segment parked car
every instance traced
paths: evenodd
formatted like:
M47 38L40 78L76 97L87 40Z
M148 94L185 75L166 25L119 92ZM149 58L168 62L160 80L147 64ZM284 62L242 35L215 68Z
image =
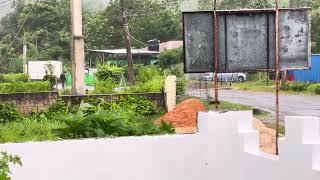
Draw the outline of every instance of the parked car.
M237 81L242 82L247 80L247 75L244 73L218 73L218 81ZM213 81L214 79L214 73L206 73L202 76L201 76L199 80L202 81Z

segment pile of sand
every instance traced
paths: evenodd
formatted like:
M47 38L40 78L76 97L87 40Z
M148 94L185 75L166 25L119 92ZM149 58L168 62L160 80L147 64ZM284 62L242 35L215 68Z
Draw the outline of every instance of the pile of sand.
M253 126L258 132L259 130L260 149L261 151L272 154L276 154L276 131L273 129L267 127L259 120L255 118L253 118Z
M184 134L191 133L195 133L198 131L197 126L197 112L203 112L207 111L204 105L200 100L196 99L188 99L177 105L176 108L166 114L155 122L158 124L162 121L172 124L175 128L177 133ZM272 154L275 154L275 148L276 150L275 141L275 130L268 128L259 120L254 118L253 121L253 127L259 131L260 139L260 149L264 152Z
M204 105L200 100L196 99L187 99L179 104L171 111L166 114L161 118L157 121L157 123L161 122L161 120L171 124L175 127L176 131L176 133L196 133L197 131L197 113L199 112L203 112L207 111Z

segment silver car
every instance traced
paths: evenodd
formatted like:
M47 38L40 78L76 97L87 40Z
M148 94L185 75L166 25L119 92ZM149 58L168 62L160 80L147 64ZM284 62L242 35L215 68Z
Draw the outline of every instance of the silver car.
M245 73L218 73L218 81L237 81L242 82L247 80L247 77ZM200 81L213 81L214 79L214 73L205 73L204 75L200 77Z

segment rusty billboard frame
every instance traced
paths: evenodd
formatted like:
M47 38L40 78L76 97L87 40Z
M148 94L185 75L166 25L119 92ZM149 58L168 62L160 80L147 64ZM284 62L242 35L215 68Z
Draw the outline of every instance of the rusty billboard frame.
M214 72L216 68L214 66L215 52L214 41L218 39L218 59L219 57L218 68L218 72L261 71L276 71L274 56L271 55L275 53L275 44L274 40L275 34L275 19L276 9L247 9L243 10L227 10L205 11L195 11L183 12L183 35L184 43L183 48L184 52L184 69L185 73L197 73ZM231 42L225 38L228 31L226 21L227 17L234 16L240 16L243 20L242 15L251 17L256 15L260 18L256 21L266 18L267 25L265 32L267 37L261 40L267 40L265 47L266 51L264 58L256 66L252 67L250 66L255 63L256 58L252 57L246 68L242 68L241 66L245 65L246 60L237 62L237 57L230 61L228 58L228 46L231 50L230 46L236 44ZM292 41L296 42L293 46L289 47L289 51L292 50L290 56L295 55L296 58L287 57L281 53L283 50L280 51L280 70L299 69L310 69L311 41L311 35L310 31L311 25L310 8L279 8L280 17L286 18L286 13L294 14L292 15L298 18L301 11L304 18L305 24L301 23L304 29L301 37L294 37L292 33L288 35L292 38L286 41L285 36L280 37L280 45ZM206 27L201 27L204 32L200 35L207 38L207 47L204 47L201 54L205 54L207 62L201 60L193 61L199 63L204 63L203 65L204 69L197 69L195 64L190 65L191 59L196 59L195 57L189 58L188 53L190 44L188 44L189 36L187 36L188 27L186 27L186 17L190 14L207 14L207 19L203 18L201 23L207 22ZM296 26L292 25L285 21L290 21L285 19L282 27L280 21L279 24L281 29L288 27L296 30ZM218 32L216 35L218 38L215 38L215 32L214 26L216 21L218 21ZM297 46L301 46L296 51L291 48ZM259 57L259 52L256 52L255 57ZM251 49L244 46L244 50ZM199 46L203 45L199 43L194 43ZM265 35L261 33L256 36L261 37L258 35ZM263 67L259 65L266 63ZM235 66L232 66L236 68L231 68L230 64ZM288 32L284 32L279 32L283 34ZM202 39L197 38L199 42ZM190 54L194 55L195 53L191 52ZM280 47L280 49L286 49L285 48ZM265 52L261 48L261 52ZM226 35L219 35L224 33ZM218 20L214 20L216 17ZM299 41L299 44L295 41ZM259 47L255 49L259 50Z

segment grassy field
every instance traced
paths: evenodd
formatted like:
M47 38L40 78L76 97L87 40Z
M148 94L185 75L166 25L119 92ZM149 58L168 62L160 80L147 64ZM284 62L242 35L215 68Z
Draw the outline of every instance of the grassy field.
M233 82L231 86L225 84L221 86L224 87L230 87L233 89L244 90L260 92L275 92L275 82L272 80L267 81L266 75L263 73L259 74L261 75L257 74L253 74L248 76L248 80L244 82ZM312 85L313 84L312 83L305 83L289 82L285 83L287 84L282 84L281 86L280 93L287 94L309 95L316 95L315 91L308 90L306 85L306 89L300 89L296 87L299 86L306 84ZM317 84L313 83L315 86ZM320 86L320 84L316 86Z

